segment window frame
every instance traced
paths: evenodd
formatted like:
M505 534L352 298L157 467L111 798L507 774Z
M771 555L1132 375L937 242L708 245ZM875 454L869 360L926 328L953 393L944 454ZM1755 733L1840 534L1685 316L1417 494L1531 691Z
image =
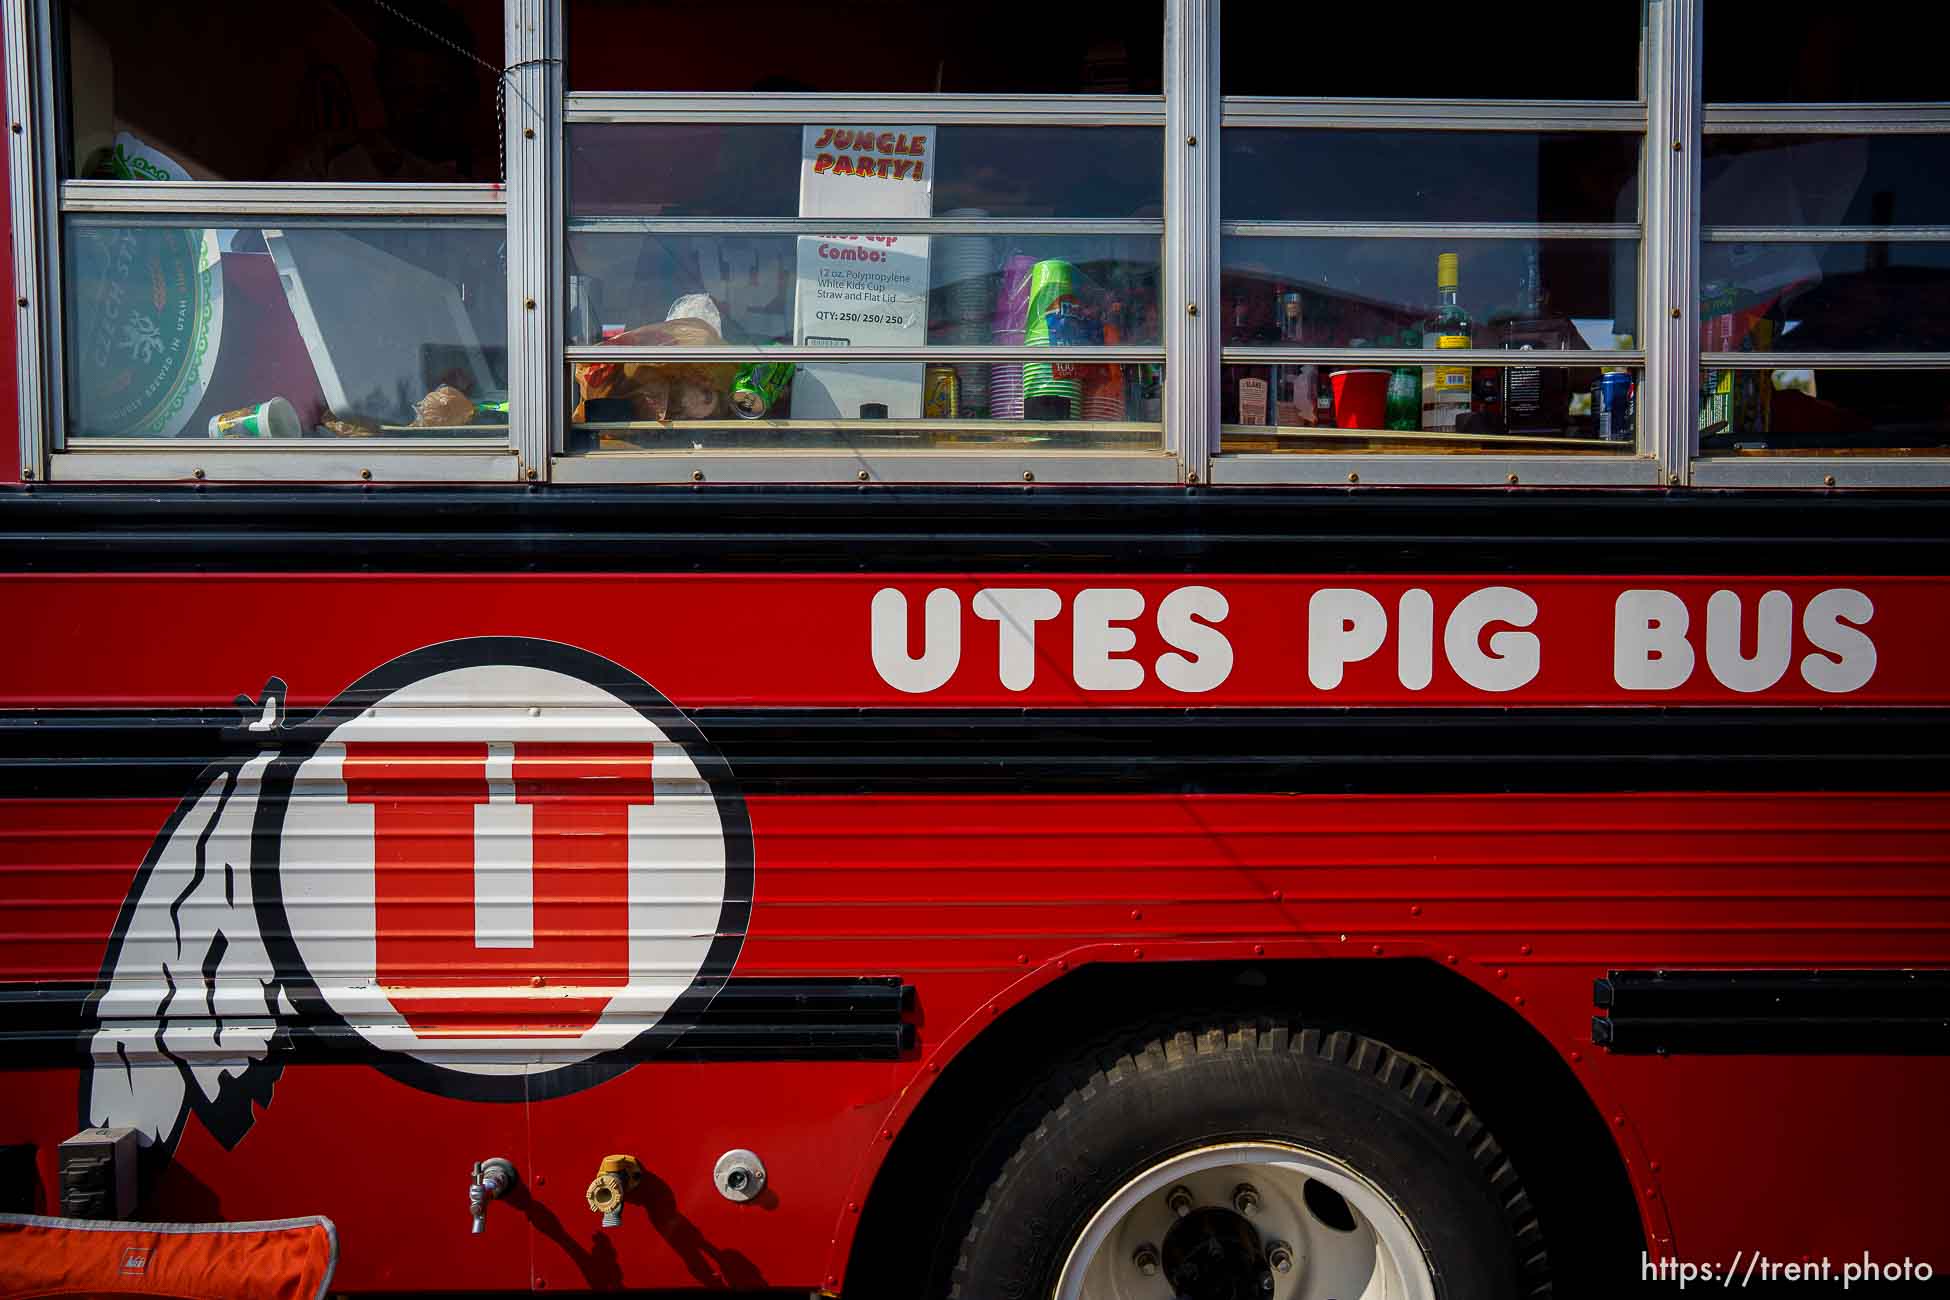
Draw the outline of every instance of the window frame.
M22 477L29 481L656 483L962 482L1837 487L1950 487L1950 456L1701 457L1697 428L1701 368L1950 369L1950 352L1702 354L1699 345L1701 240L1950 242L1950 227L1701 228L1701 163L1709 134L1950 134L1950 103L1703 104L1703 0L1646 0L1639 100L1575 101L1272 98L1220 95L1220 0L1165 0L1162 95L781 95L568 90L564 67L566 0L504 0L504 183L496 185L301 184L60 180L52 0L25 0L4 10L14 270L19 297L15 356ZM1160 342L1066 350L1066 360L1166 366L1162 442L1157 451L566 451L568 366L577 360L750 360L751 349L571 347L566 334L568 131L597 122L803 123L810 115L884 124L1138 126L1160 128L1164 158L1161 220L916 219L873 221L869 233L1118 234L1160 237ZM70 214L140 219L389 217L498 220L507 243L509 429L508 436L434 443L404 438L324 439L272 446L199 439L66 442L60 236ZM1221 240L1237 236L1638 239L1640 346L1604 356L1643 369L1637 453L1632 457L1221 452L1224 366L1353 360L1399 365L1427 358L1408 349L1224 348L1219 325ZM1364 130L1629 132L1642 136L1639 223L1223 222L1220 206L1223 130L1288 127ZM1021 361L1019 349L975 345L879 349L765 348L766 360ZM642 219L645 230L793 233L790 219ZM1508 361L1499 349L1449 353L1482 366Z
M1652 244L1656 159L1651 143L1656 101L1660 17L1692 0L1648 0L1638 100L1385 99L1225 96L1220 123L1223 129L1408 130L1434 132L1609 132L1641 137L1639 221L1632 223L1475 222L1331 222L1225 221L1221 235L1311 238L1429 238L1467 240L1633 239L1638 245L1639 316L1645 334L1635 348L1603 353L1604 361L1643 368L1642 390L1651 388L1665 340L1657 337ZM1632 456L1467 453L1422 455L1357 451L1220 453L1223 428L1215 418L1210 439L1214 483L1466 486L1508 485L1653 486L1667 480L1660 450L1668 440L1659 415L1640 404L1638 446ZM1222 350L1222 365L1342 362L1385 366L1426 363L1428 352L1414 349L1250 346ZM1508 351L1473 347L1442 354L1456 363L1509 364Z
M1703 487L1793 488L1950 486L1950 447L1936 456L1701 456L1697 443L1698 381L1690 386L1695 399L1693 432L1688 451L1688 482ZM1900 134L1950 136L1950 103L1852 102L1785 104L1728 103L1701 105L1696 159L1704 159L1706 137L1717 135L1862 136ZM1887 350L1845 351L1700 352L1694 349L1693 369L1837 369L1875 371L1928 370L1950 372L1950 352ZM1863 243L1950 242L1950 225L1839 226L1707 226L1695 203L1693 236L1696 242ZM1695 305L1692 337L1698 341L1698 313Z
M1165 95L782 94L766 96L724 92L564 92L561 103L562 160L567 158L567 132L578 125L792 125L825 118L866 125L1094 127L1134 126L1158 130L1166 156L1161 218L849 218L845 225L856 234L1128 235L1161 239L1162 306L1175 300L1172 254L1171 7L1167 0ZM1066 361L1166 365L1162 444L1156 450L875 450L823 448L792 453L766 449L567 451L567 411L552 427L551 481L567 483L748 483L929 482L1176 483L1189 472L1181 436L1189 421L1174 408L1185 397L1173 376L1171 323L1166 322L1160 343L1064 348ZM765 346L764 361L817 362L909 361L942 364L1048 360L1048 350L1015 345L927 345L919 348ZM567 366L581 361L745 362L760 354L748 347L623 347L612 344L567 345L565 329L557 331L549 363L566 384ZM795 234L830 231L831 218L586 218L578 228L693 233ZM579 226L573 218L556 225L559 265L566 265L568 238ZM567 198L567 176L557 176L552 191Z
M64 180L58 175L60 98L55 75L54 0L22 0L6 7L7 102L14 146L10 171L16 283L22 286L17 357L22 477L29 481L74 482L518 482L528 461L513 412L528 385L513 333L524 315L512 239L518 128L535 126L536 91L511 82L502 123L506 181L457 184ZM212 439L94 439L71 447L67 441L61 284L63 223L70 217L127 217L134 224L196 223L200 218L314 221L324 219L469 220L489 223L509 242L509 431L506 437L430 440L403 438L318 439L270 444ZM545 0L503 0L504 66L523 73L517 42ZM22 66L31 50L33 71Z

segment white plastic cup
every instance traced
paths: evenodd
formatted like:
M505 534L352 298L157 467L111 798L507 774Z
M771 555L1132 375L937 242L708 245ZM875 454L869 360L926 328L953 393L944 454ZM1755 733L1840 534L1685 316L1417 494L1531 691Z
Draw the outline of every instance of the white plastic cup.
M298 438L303 434L295 408L283 397L273 397L258 405L222 413L212 417L209 422L209 435L213 438Z

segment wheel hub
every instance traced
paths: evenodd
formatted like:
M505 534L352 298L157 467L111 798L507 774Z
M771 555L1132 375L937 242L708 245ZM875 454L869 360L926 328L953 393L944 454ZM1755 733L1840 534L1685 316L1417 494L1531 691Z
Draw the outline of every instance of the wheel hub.
M1161 1243L1164 1272L1177 1300L1263 1300L1274 1292L1274 1277L1258 1233L1244 1216L1227 1207L1207 1206L1189 1211L1174 1224Z

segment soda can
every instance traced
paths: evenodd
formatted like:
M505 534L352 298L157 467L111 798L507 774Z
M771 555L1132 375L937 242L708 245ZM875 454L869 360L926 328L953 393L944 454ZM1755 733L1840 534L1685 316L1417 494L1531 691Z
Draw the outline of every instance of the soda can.
M788 390L795 371L794 363L749 363L740 367L735 374L729 397L730 404L738 416L748 419L759 419L767 415Z
M1598 437L1604 441L1629 442L1635 439L1634 397L1635 393L1635 379L1629 372L1611 371L1601 375L1594 398Z
M959 384L955 368L947 365L928 365L924 373L924 393L923 416L929 419L953 419L959 416Z

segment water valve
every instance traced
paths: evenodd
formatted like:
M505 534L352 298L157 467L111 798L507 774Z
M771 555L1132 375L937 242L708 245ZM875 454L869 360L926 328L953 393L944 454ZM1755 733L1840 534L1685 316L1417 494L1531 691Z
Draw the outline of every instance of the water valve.
M622 1207L628 1192L636 1186L642 1176L642 1166L634 1156L624 1154L606 1156L600 1165L598 1174L587 1190L587 1201L592 1211L601 1215L601 1227L608 1228L621 1226Z
M473 1168L469 1191L470 1216L472 1221L471 1234L478 1235L485 1231L486 1208L489 1202L505 1196L520 1180L515 1166L505 1158L495 1157L477 1163Z

